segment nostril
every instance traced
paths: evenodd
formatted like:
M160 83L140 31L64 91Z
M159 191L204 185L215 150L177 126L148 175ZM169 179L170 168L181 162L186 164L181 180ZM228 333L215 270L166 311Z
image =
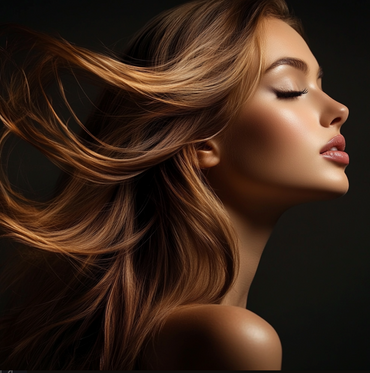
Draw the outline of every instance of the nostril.
M329 124L334 125L341 123L343 120L343 118L341 117L337 117Z

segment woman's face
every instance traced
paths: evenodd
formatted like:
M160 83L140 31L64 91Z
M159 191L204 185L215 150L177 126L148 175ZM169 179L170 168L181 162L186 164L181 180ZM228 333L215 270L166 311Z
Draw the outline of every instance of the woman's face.
M209 169L207 176L219 197L226 203L236 203L240 206L261 206L265 204L266 208L276 206L288 207L297 203L334 197L344 194L348 189L348 181L344 171L348 163L348 155L334 149L343 150L343 138L339 136L341 127L348 117L348 109L323 92L321 86L321 70L315 58L301 36L292 28L281 20L267 19L265 23L263 48L265 61L263 76L252 98L246 102L235 122L227 128L223 135L215 139L219 153L220 163ZM323 152L332 148L332 152Z

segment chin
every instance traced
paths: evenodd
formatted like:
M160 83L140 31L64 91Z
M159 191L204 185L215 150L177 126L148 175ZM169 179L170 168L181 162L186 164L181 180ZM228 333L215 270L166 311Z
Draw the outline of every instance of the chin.
M340 178L335 180L331 180L330 184L327 191L328 199L332 199L340 197L344 195L348 192L349 188L349 182L347 177L346 174L342 174Z
M337 188L333 190L328 192L328 199L333 199L338 198L344 195L348 192L349 188L349 183L347 182L345 186L342 186Z
M325 187L318 188L311 191L311 194L307 189L307 194L308 200L304 202L310 202L324 200L330 200L335 199L341 197L347 193L349 189L349 183L347 177L340 181L342 182L330 183L330 185L325 185Z
M312 179L312 192L312 200L329 200L334 199L340 197L344 195L348 192L349 188L349 182L348 178L343 169L336 169L325 170L325 172L322 172L316 180ZM306 191L309 197L309 190L307 189Z
M349 188L349 182L346 176L340 180L336 180L336 182L327 182L311 185L306 184L305 186L302 185L297 188L293 187L287 188L284 193L284 195L279 196L280 201L285 201L286 205L291 207L297 205L310 202L330 200L338 198L344 195L348 192Z

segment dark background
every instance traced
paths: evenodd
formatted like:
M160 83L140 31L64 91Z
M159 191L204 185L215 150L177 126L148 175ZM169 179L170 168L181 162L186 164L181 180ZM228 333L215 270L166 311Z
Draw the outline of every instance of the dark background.
M367 149L370 136L369 110L370 86L370 2L366 0L287 0L289 5L303 22L311 49L324 69L324 90L350 108L350 116L342 131L347 140L347 147L351 160L347 173L350 180L350 190L347 195L337 200L304 205L291 209L280 220L266 248L252 288L248 307L271 323L280 335L283 346L283 369L370 369L370 270L370 221L369 217L370 205L369 186L370 153ZM101 51L107 47L112 48L123 47L128 38L148 20L163 10L184 2L176 0L157 1L149 0L53 0L2 0L0 4L0 22L16 22L38 30L60 35L76 44ZM22 145L18 147L12 165L12 177L25 185L29 184L38 191L45 191L54 184L57 173L52 166L40 158L36 151Z

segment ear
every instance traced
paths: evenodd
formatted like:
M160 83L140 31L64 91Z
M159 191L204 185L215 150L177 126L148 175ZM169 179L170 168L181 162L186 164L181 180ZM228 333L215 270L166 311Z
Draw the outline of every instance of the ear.
M203 169L207 169L216 166L220 161L220 151L219 146L216 141L215 139L211 139L202 144L197 151L197 154L200 168Z

